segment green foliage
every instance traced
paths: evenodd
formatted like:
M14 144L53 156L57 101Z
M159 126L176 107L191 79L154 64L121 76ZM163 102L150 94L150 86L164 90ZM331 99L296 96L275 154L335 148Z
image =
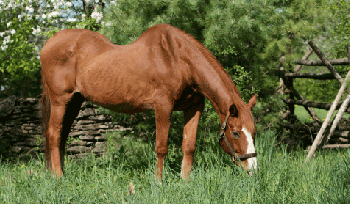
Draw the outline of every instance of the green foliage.
M136 1L123 0L118 2L118 4L114 4L107 10L105 19L109 26L103 26L101 32L111 39L113 43L122 44L128 44L136 40L145 30L154 25L161 23L168 23L185 31L193 35L199 40L202 38L203 20L203 16L205 1L201 0L187 1L189 0L166 0L148 1L150 0Z
M262 100L256 104L254 108L252 109L253 117L254 115L256 125L259 131L270 130L274 130L278 131L280 127L282 120L283 114L285 110L285 105L280 95L276 94L277 95L267 97L265 100ZM259 101L259 97L258 95L258 99Z
M335 80L326 80L328 81L323 80L303 79L297 79L293 81L295 81L295 85L294 85L297 91L307 100L313 101L320 102L332 103L334 100L339 90L340 86L339 82ZM329 71L324 71L327 72Z
M290 8L291 10L290 15L293 15L299 21L294 28L298 28L299 38L307 40L313 40L325 55L327 59L346 57L346 52L345 45L349 45L348 39L350 34L347 31L349 27L349 18L348 14L349 8L349 1L293 1ZM340 87L339 83L335 80L329 80L325 81L309 79L297 79L293 81L295 87L303 97L307 100L322 102L332 102L334 99ZM328 69L317 67L303 67L300 72L311 73L329 73ZM301 56L290 55L286 60L287 68L291 69L295 66L291 63L296 59L301 59ZM349 67L347 66L335 66L336 70L344 77ZM315 54L310 59L319 59ZM298 46L306 51L305 46Z
M40 58L39 53L45 41L63 28L75 28L79 26L97 31L98 30L97 19L92 18L92 16L88 16L84 19L70 21L73 17L72 12L76 15L85 13L81 7L74 6L71 1L57 0L42 0L38 1L26 0L5 0L0 2L0 44L1 48L0 53L0 98L5 97L10 95L14 95L22 97L36 97L41 92L40 83ZM98 12L98 6L95 6L95 12Z
M333 20L334 24L334 28L331 33L332 37L332 43L334 43L332 51L333 54L334 52L334 57L344 57L345 53L347 53L345 46L350 46L350 17L349 13L350 7L350 1L348 0L341 0L337 1L333 1L331 5L331 10L334 14Z
M204 44L216 55L233 55L234 59L234 63L242 66L245 65L252 65L248 61L248 57L254 58L257 53L253 53L254 51L261 50L265 42L264 28L261 24L261 19L266 18L272 8L264 1L211 1L210 7L205 18L205 40Z
M30 15L25 15L21 14L25 11L26 6L28 6L28 1L22 2L22 7L9 6L7 5L13 3L13 1L5 1L1 5L1 10L0 15L1 21L6 20L5 23L0 23L0 31L5 31L0 33L0 42L1 46L0 55L0 72L1 74L0 85L9 92L18 96L28 95L31 96L36 96L38 93L37 87L40 82L39 71L40 63L38 54L39 48L35 43L36 39L32 33L33 29L37 29L36 25L41 25L37 23L39 17L36 12L35 12ZM31 8L37 8L40 6L34 2ZM0 97L9 94L1 92Z
M266 51L263 55L265 59L274 59L275 63L279 63L279 58L284 55L287 59L286 63L292 66L292 62L303 54L306 50L305 41L310 40L325 35L329 25L328 20L331 14L328 11L328 1L310 0L306 1L298 0L294 0L286 5L282 5L274 10L275 15L271 17L269 23L274 25L268 27L268 35L269 41L266 47Z

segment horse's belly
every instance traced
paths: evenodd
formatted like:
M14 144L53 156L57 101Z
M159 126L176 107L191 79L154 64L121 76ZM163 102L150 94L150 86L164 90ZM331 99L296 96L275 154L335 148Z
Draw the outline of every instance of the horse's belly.
M135 107L128 103L121 103L123 104L105 105L104 103L103 107L107 109L111 110L115 112L131 114L136 113L152 110L153 110L153 105L151 104L143 104L145 105Z
M88 100L96 104L116 112L127 113L131 113L142 112L146 110L154 110L154 104L152 96L149 92L149 90L144 90L143 94L141 89L137 91L132 90L120 92L113 90L113 86L108 91L104 90L102 91L97 90L95 91L89 90L89 92L82 92L82 95Z

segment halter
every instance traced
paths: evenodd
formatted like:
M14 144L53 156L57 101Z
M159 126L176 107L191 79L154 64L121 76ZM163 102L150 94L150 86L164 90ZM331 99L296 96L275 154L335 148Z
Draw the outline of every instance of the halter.
M223 138L225 142L229 149L232 156L233 161L239 160L252 158L257 156L257 153L250 153L242 155L237 155L235 152L234 147L233 145L233 149L230 145L225 134L226 127L229 114L228 114L225 119L221 126L220 137L220 139Z

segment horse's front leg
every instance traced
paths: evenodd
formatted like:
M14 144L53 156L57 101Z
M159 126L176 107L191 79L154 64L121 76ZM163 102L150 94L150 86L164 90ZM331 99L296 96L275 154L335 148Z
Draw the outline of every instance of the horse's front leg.
M156 132L156 145L155 150L157 154L157 160L156 173L157 179L161 179L162 177L164 163L164 159L168 152L168 134L171 122L170 120L171 116L172 110L171 106L167 105L162 105L164 106L159 106L155 108L155 112Z
M196 143L197 130L199 121L204 107L205 102L204 97L200 96L200 99L198 103L194 104L190 107L188 109L184 110L184 116L185 124L183 133L182 150L184 155L183 157L181 169L181 176L186 179L188 179L188 177L191 171L193 165L193 161Z

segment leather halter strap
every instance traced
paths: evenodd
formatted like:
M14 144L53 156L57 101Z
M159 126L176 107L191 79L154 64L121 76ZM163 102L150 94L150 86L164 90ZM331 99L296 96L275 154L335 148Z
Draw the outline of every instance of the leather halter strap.
M229 115L228 113L224 121L221 126L220 135L220 139L223 138L232 156L233 161L237 160L246 159L247 159L258 156L257 155L257 153L250 153L242 155L238 155L235 153L234 146L232 148L228 141L226 136L225 133L227 122Z

